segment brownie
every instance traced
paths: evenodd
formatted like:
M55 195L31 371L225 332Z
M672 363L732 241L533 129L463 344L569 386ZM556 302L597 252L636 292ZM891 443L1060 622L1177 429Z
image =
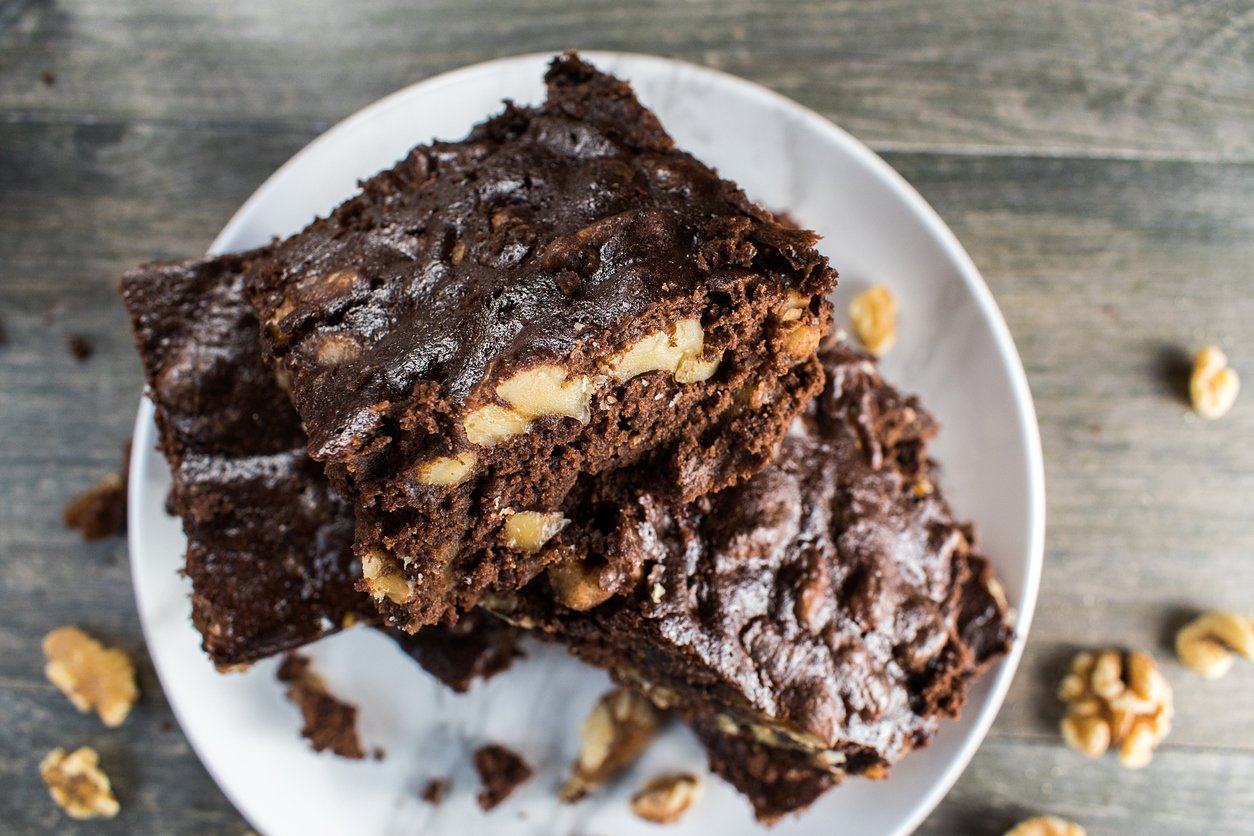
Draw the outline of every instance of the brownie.
M352 550L354 516L307 454L299 419L260 356L257 320L242 294L243 268L253 252L195 261L149 264L125 275L121 288L133 325L159 429L160 445L172 469L172 485L168 505L181 517L188 542L185 570L193 585L192 616L207 654L219 668L234 668L302 646L353 623L379 620L371 599L355 589L361 568ZM435 626L417 637L386 630L419 664L454 690L465 691L474 677L486 678L507 667L517 655L515 629L482 612L453 627Z
M299 419L261 358L256 317L243 295L243 269L255 252L205 260L147 265L125 274L120 288L130 316L155 413L161 447L173 474L168 506L181 518L188 542L185 571L192 584L192 620L202 635L204 650L221 669L240 666L314 640L356 620L374 617L374 607L353 587L361 572L352 550L353 515L308 456Z
M788 227L675 144L627 85L567 53L554 60L546 76L548 99L538 107L513 106L473 129L464 140L419 146L394 167L362 183L362 192L251 264L247 286L263 327L263 342L308 432L309 450L357 512L356 549L363 559L364 583L390 622L411 632L472 608L486 592L514 590L571 552L566 511L579 477L617 470L669 501L689 501L732 484L765 466L792 418L822 385L815 348L828 323L835 273L814 247L815 233Z
M517 623L548 633L575 653L690 721L711 753L711 767L747 793L763 820L802 808L847 773L881 776L908 751L928 744L943 716L957 715L974 675L1007 650L1012 636L1004 603L984 558L976 554L972 527L956 522L931 477L926 445L938 428L919 403L883 382L872 360L834 342L823 350L827 387L792 427L772 465L742 485L686 505L664 502L646 493L601 486L602 524L619 533L599 540L601 549L635 550L640 580L632 594L614 597L583 612L555 605L548 575L517 595L494 598L488 604Z

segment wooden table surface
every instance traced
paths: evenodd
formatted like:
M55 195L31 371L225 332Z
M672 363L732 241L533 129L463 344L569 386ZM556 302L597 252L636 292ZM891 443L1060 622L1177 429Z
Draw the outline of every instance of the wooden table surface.
M998 834L1023 815L1049 812L1073 818L1095 834L1252 833L1254 824L1254 665L1242 663L1222 681L1205 682L1173 661L1170 636L1182 621L1203 608L1254 610L1254 3L1244 0L834 2L474 0L323 2L219 0L0 0L0 739L0 832L243 833L248 826L212 782L180 733L145 653L122 538L87 544L59 523L63 505L115 466L141 391L141 374L114 285L120 272L141 260L200 254L228 217L276 166L333 123L383 94L438 72L497 56L575 46L649 52L707 64L758 81L821 112L869 144L921 191L962 240L992 288L1023 356L1040 420L1048 482L1048 530L1042 591L1025 659L1001 714L973 763L920 833ZM1110 644L1153 650L1176 690L1176 727L1148 769L1125 771L1112 758L1090 761L1062 746L1053 689L1067 659L1078 647ZM42 675L41 635L62 623L77 623L136 654L142 701L120 731L78 714ZM51 803L37 773L37 761L54 745L95 745L113 778L123 810L115 822L75 825ZM1252 389L1222 421L1197 421L1183 399L1189 351L1203 343L1221 344ZM65 350L68 334L86 335L97 350L83 363Z

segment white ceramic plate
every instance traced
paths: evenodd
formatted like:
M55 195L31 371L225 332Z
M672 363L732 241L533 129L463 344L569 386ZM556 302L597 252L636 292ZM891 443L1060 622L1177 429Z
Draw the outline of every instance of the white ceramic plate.
M780 823L772 834L908 833L930 812L967 764L998 711L1021 653L1036 597L1044 527L1043 477L1037 425L1022 368L1003 319L972 262L943 222L905 181L866 147L813 112L751 83L697 66L653 57L592 53L590 60L630 81L683 147L721 170L764 204L789 211L825 236L822 247L841 272L841 301L873 282L887 283L900 300L899 341L883 364L886 378L922 396L944 426L934 451L944 466L942 482L958 513L979 523L984 544L1019 616L1019 637L1010 656L977 685L960 722L946 722L932 746L905 759L884 783L855 779L827 794L806 815ZM656 833L628 812L627 797L646 777L666 768L705 772L704 756L686 730L673 726L610 791L573 806L557 804L554 794L576 749L577 728L608 679L551 648L529 644L527 660L461 698L446 691L375 632L359 628L323 641L310 650L335 693L359 705L364 742L387 751L384 761L353 762L312 752L298 735L299 718L275 681L273 661L242 674L218 675L199 649L199 637L189 623L189 586L178 573L185 544L179 524L164 512L169 473L155 446L150 404L143 402L136 423L130 501L130 545L135 588L148 646L168 697L197 754L238 809L263 833L531 834ZM523 56L476 65L416 84L357 113L310 144L274 174L237 213L212 245L214 253L242 249L297 230L354 192L356 181L392 164L420 141L459 137L508 98L525 103L540 100L546 56ZM538 773L504 804L486 815L477 806L469 752L485 741L500 741L522 752ZM669 834L760 832L745 801L718 779L711 779L698 805ZM418 792L430 776L451 779L450 797L437 808L420 801Z

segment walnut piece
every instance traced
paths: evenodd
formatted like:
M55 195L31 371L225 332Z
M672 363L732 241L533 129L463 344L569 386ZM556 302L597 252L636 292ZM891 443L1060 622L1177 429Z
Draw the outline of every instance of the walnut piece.
M1099 757L1112 746L1119 746L1119 763L1128 768L1142 768L1150 762L1154 750L1169 733L1173 714L1173 698L1170 686L1149 654L1141 652L1121 653L1115 650L1105 650L1098 652L1081 652L1074 657L1068 673L1059 685L1058 696L1069 705L1060 727L1066 744L1090 757Z
M584 559L574 558L550 566L546 571L548 579L559 602L570 609L583 612L599 605L612 597L614 591L601 587L601 568L590 566Z
M410 599L415 590L411 583L402 575L399 563L393 558L381 550L375 549L362 556L363 577L370 594L377 600L381 600L385 597L397 604L404 604Z
M662 715L649 700L630 689L618 688L603 695L586 717L581 728L579 754L572 765L570 778L560 791L561 800L568 803L576 801L615 777L635 760L653 738L662 721Z
M704 349L704 333L699 319L684 319L674 323L669 330L655 332L642 338L608 362L607 371L616 381L623 382L652 371L666 371L672 373L680 384L707 380L717 371L718 361L702 360Z
M118 727L124 722L138 696L133 664L124 652L115 648L106 648L77 627L65 626L53 630L44 637L42 645L47 661L45 671L46 677L67 696L79 711L85 713L94 709L107 727Z
M496 386L496 395L506 404L487 404L469 412L463 424L468 440L475 445L492 446L529 430L534 419L551 415L571 417L585 424L591 419L591 399L610 382L623 383L637 376L654 371L670 372L680 384L706 381L718 371L720 359L704 359L704 333L699 318L678 320L667 329L649 334L603 362L597 374L571 374L557 365L543 364L518 372Z
M431 459L417 466L414 477L419 483L437 486L452 486L460 483L470 476L477 463L477 455L472 451L464 451L454 456L444 456Z
M552 365L539 365L514 375L497 386L496 393L502 400L522 414L529 417L556 415L574 418L586 424L590 418L590 402L594 387L594 380L586 375L568 375L565 369Z
M505 523L506 544L509 548L528 553L538 552L549 540L560 532L570 522L559 512L522 511L511 514Z
M1177 633L1175 643L1178 659L1208 679L1218 678L1230 671L1237 653L1249 660L1254 660L1254 617L1228 612L1210 612L1196 618Z
M785 323L798 321L803 315L811 302L811 297L796 291L788 291L783 309L778 315L779 321Z
M674 773L657 776L650 780L631 797L631 808L637 816L651 822L664 824L677 822L698 798L701 786L698 777L689 773Z
M1086 836L1086 830L1078 824L1053 816L1040 816L1028 819L1020 823L1003 835L1006 836Z
M782 337L785 351L794 358L806 358L815 352L822 338L822 332L817 324L799 323L790 327L782 333Z
M319 364L325 366L338 366L356 359L361 353L362 348L359 342L352 335L345 333L326 333L317 338L316 359Z
M1226 414L1233 405L1239 390L1239 379L1236 371L1229 366L1227 357L1217 346L1202 347L1196 352L1190 383L1190 395L1194 411L1203 418L1216 419Z
M113 818L119 813L120 806L112 791L110 779L99 767L98 753L90 747L81 747L68 755L62 747L52 750L41 762L39 768L41 776L55 802L72 818L82 820L98 818Z
M465 432L470 443L481 446L489 447L528 430L532 421L529 417L513 409L495 404L488 404L471 412L464 421Z
M877 285L854 297L849 306L849 315L853 331L860 343L872 354L878 357L887 352L895 342L896 332L896 302L888 288L882 285Z

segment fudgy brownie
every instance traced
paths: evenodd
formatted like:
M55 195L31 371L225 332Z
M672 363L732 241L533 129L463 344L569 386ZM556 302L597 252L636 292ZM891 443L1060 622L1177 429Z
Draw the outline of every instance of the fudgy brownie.
M639 566L637 589L582 612L556 605L550 576L514 596L493 597L487 605L523 626L549 632L572 651L692 722L711 754L711 766L747 793L764 820L801 808L846 773L881 776L904 754L929 742L942 716L956 714L976 673L1008 648L1012 632L986 561L974 552L972 528L955 521L931 478L926 446L937 426L920 405L883 382L871 360L835 342L824 349L826 389L794 424L773 464L746 483L685 506L629 490L601 494L601 524L620 533L600 539L596 548L636 551L635 557L612 561Z
M361 568L352 550L354 519L350 508L339 499L319 466L308 459L299 419L260 356L257 320L242 293L243 268L255 252L196 261L149 264L125 275L121 290L131 317L159 429L160 443L173 473L168 505L182 520L188 543L185 571L193 584L192 617L213 663L229 669L300 647L355 622L375 623L379 616L369 597L355 589ZM504 670L516 655L514 629L481 612L452 627L435 626L416 637L386 630L424 668L455 690L466 691L471 680Z
M371 602L353 588L361 572L352 550L353 516L306 453L301 423L261 358L256 317L243 295L243 269L256 252L197 261L145 265L126 274L121 283L155 412L161 446L173 473L168 505L181 518L188 541L185 571L192 583L192 617L208 655L221 668L239 666L312 641L358 619L375 617Z
M363 182L361 193L252 264L248 289L263 325L263 344L308 431L309 449L357 511L356 543L368 589L390 622L411 631L471 608L486 591L515 589L570 552L563 509L579 476L620 468L660 497L684 502L725 487L765 466L791 419L822 385L815 349L828 324L835 273L813 246L818 236L785 225L675 144L627 85L568 54L555 58L546 76L549 97L538 107L513 106L472 130L465 140L419 146L393 168Z

